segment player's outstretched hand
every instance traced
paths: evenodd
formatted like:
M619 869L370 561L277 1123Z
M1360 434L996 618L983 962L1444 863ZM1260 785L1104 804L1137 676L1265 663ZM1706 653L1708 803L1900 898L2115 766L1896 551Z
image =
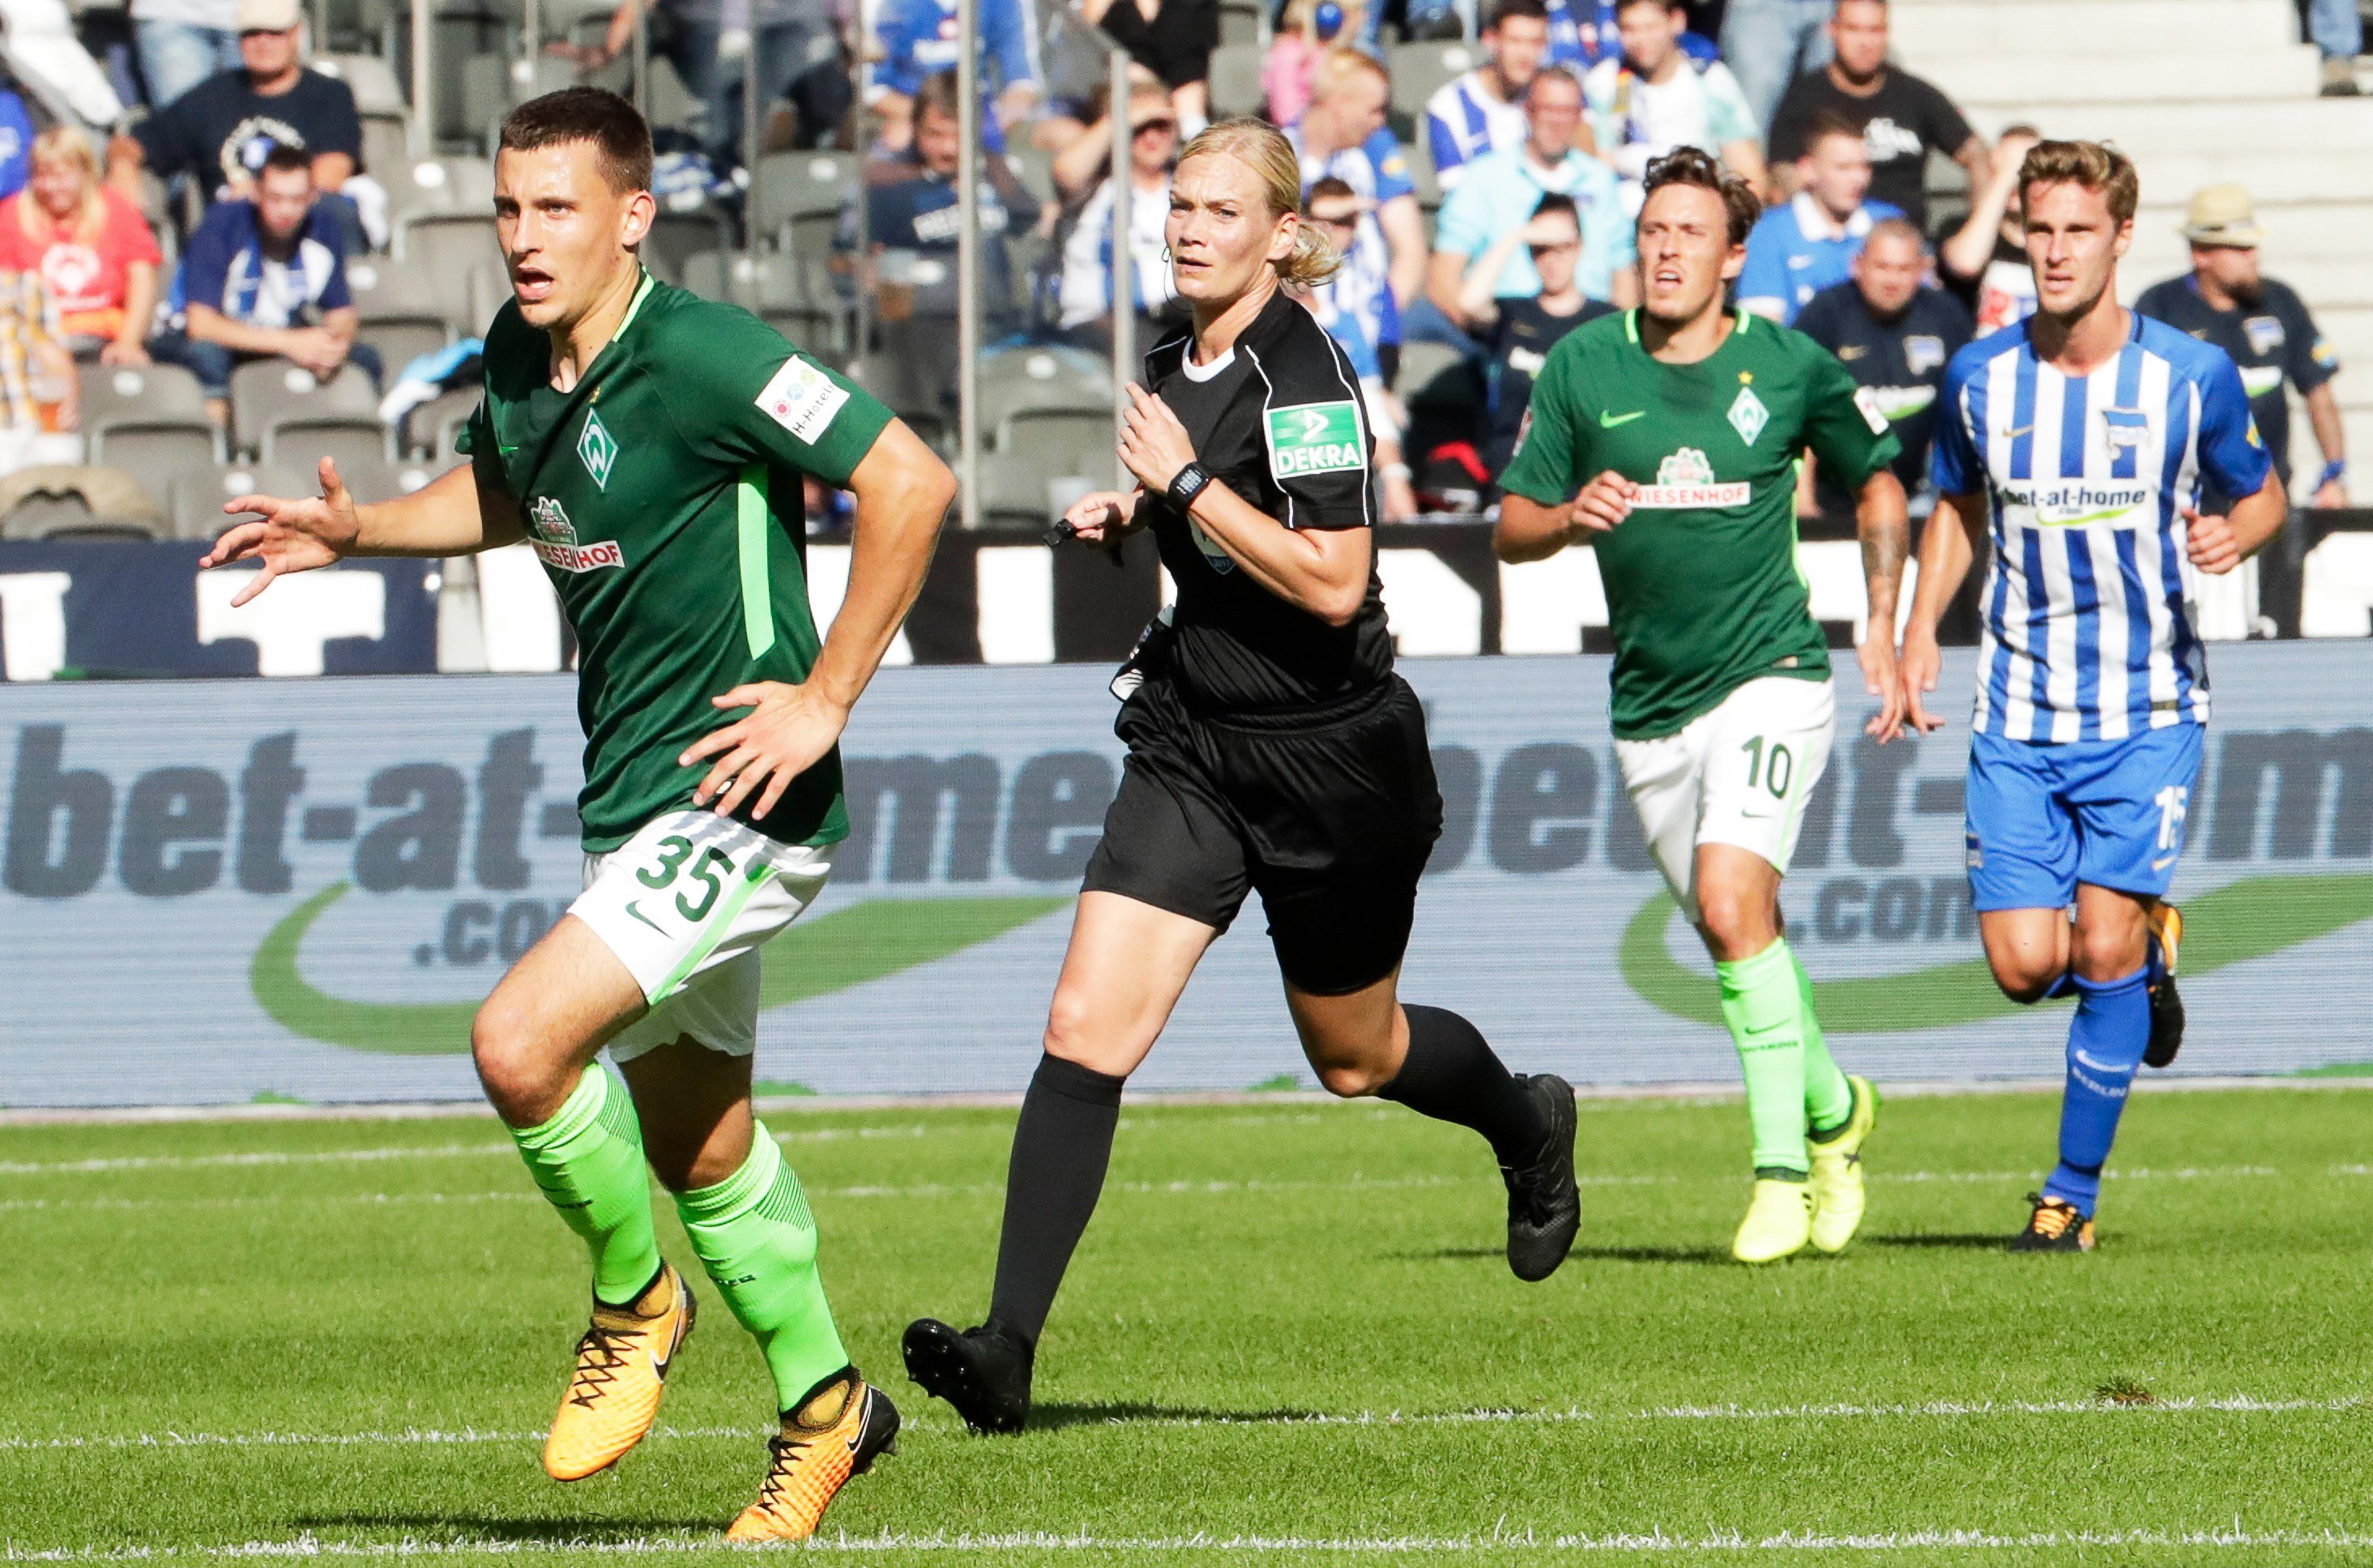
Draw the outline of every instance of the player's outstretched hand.
M1141 492L1098 491L1081 497L1065 512L1062 522L1075 539L1096 545L1112 542L1143 526L1135 515Z
M744 716L701 738L681 755L680 765L690 766L712 756L718 760L694 793L695 806L713 805L717 815L729 818L757 792L753 816L760 819L769 814L799 774L820 761L836 742L847 722L848 711L805 685L764 681L742 684L711 700L719 709L750 708Z
M321 494L309 499L285 499L255 494L240 495L224 504L225 515L261 514L257 519L237 525L224 533L199 564L205 569L250 560L261 562L262 571L231 600L234 609L256 598L276 576L327 566L353 550L360 528L356 505L338 476L333 460L324 456L317 465Z
M1602 472L1583 488L1570 505L1568 528L1572 536L1610 531L1627 518L1639 487L1621 474L1610 470Z
M1882 746L1902 733L1906 703L1904 688L1900 675L1892 629L1873 621L1858 649L1858 659L1864 674L1868 693L1879 699L1879 709L1865 724L1865 731Z
M1912 631L1906 633L1897 673L1900 691L1902 722L1920 734L1931 733L1943 726L1944 719L1927 712L1923 698L1936 688L1941 664L1941 653L1934 635Z
M2188 504L2179 509L2189 525L2188 552L2193 566L2205 573L2221 575L2233 570L2242 560L2239 545L2225 516L2203 515Z

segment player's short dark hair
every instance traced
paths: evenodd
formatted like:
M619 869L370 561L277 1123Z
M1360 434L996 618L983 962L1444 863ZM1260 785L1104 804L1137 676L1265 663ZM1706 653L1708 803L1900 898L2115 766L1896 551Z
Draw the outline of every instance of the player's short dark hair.
M270 172L290 173L302 171L310 176L313 167L312 156L299 146L286 143L275 143L268 150L258 169L258 177Z
M1482 30L1496 31L1503 21L1512 18L1528 18L1540 20L1546 25L1550 17L1545 0L1498 0L1490 8Z
M1619 17L1626 11L1644 6L1666 12L1684 8L1679 0L1617 0L1615 8Z
M2139 200L2139 179L2132 161L2117 148L2102 143L2045 140L2037 144L2026 156L2019 171L2018 185L2024 207L2027 193L2035 185L2074 184L2102 195L2113 220L2122 225L2134 218Z
M1357 192L1348 181L1338 176L1329 175L1323 177L1312 184L1303 196L1303 210L1307 215L1317 202L1324 200L1357 199Z
M918 121L926 110L937 111L953 119L959 117L959 87L957 72L947 70L929 75L922 82L916 96L915 114Z
M649 125L628 99L606 89L590 87L572 87L533 99L513 110L501 125L497 150L531 151L585 141L593 144L602 174L614 191L623 194L649 189L654 157Z
M1533 210L1532 216L1561 214L1572 218L1579 230L1582 221L1578 206L1572 195L1564 192L1549 192L1544 193Z
M1727 241L1732 247L1744 244L1763 209L1761 200L1744 178L1725 174L1716 157L1701 148L1686 145L1648 162L1643 181L1642 213L1656 191L1669 185L1689 185L1712 191L1720 198L1725 210Z
M1808 117L1800 144L1805 154L1808 155L1821 141L1835 136L1842 136L1860 143L1864 139L1864 129L1843 114L1833 109L1820 109Z

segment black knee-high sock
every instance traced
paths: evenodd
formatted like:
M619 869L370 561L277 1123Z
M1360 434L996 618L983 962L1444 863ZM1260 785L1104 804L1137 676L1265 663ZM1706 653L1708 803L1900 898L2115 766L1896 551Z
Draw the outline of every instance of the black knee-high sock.
M1007 1193L990 1317L997 1324L1035 1346L1077 1243L1095 1209L1114 1141L1124 1080L1046 1054L1037 1068L1024 1099L1011 1156Z
M1526 1164L1537 1153L1549 1130L1536 1100L1501 1062L1479 1031L1467 1018L1447 1009L1404 1004L1410 1034L1407 1056L1397 1076L1377 1093L1424 1115L1469 1127L1485 1137L1503 1167Z

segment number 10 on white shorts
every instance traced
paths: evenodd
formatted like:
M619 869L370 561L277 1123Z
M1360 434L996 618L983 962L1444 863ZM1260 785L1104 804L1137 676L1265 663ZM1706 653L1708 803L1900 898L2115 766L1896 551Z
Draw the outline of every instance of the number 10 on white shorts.
M824 889L836 846L786 845L742 823L705 811L679 810L655 818L615 851L585 857L585 889L570 909L631 971L651 1009L609 1042L614 1059L623 1062L685 1036L727 1054L746 1055L754 1050L760 990L759 947L807 909Z
M1705 843L1731 844L1755 853L1785 875L1811 793L1826 768L1835 727L1834 692L1829 680L1769 676L1747 682L1672 737L1615 742L1617 760L1653 857L1685 914L1694 924L1699 916L1694 882L1696 847Z

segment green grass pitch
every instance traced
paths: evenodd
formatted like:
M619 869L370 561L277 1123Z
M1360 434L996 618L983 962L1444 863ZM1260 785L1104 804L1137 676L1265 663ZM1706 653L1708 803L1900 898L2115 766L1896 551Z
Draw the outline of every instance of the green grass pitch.
M1378 1105L1130 1106L1106 1193L1041 1350L1039 1427L1018 1439L972 1440L903 1378L895 1341L918 1312L970 1319L986 1303L1011 1112L801 1109L773 1119L824 1228L826 1278L851 1350L906 1411L902 1452L842 1493L815 1548L877 1562L1154 1562L1275 1561L2134 1563L2373 1562L2372 1188L2359 1093L2300 1088L2142 1095L2126 1121L2096 1256L2012 1259L2000 1250L2051 1148L2057 1099L2033 1093L1889 1101L1871 1148L1872 1214L1851 1253L1750 1272L1722 1254L1747 1195L1745 1117L1736 1104L1586 1100L1580 1118L1585 1224L1574 1258L1545 1286L1514 1283L1499 1255L1503 1198L1473 1137ZM566 1490L544 1480L535 1455L583 1316L585 1262L489 1119L0 1129L0 1560L419 1557L453 1563L727 1561L717 1534L759 1481L769 1395L754 1348L716 1303L681 1360L659 1431L614 1473ZM668 1212L662 1236L680 1264L694 1262Z

